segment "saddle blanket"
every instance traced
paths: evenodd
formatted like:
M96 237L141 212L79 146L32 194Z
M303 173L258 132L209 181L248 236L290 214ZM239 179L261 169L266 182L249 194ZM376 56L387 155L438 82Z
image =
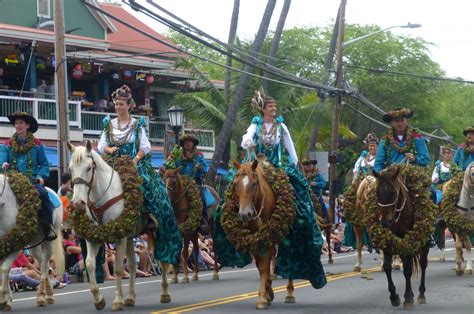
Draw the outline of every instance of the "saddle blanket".
M61 202L59 198L52 192L48 190L49 199L51 204L52 204L54 208L61 206Z

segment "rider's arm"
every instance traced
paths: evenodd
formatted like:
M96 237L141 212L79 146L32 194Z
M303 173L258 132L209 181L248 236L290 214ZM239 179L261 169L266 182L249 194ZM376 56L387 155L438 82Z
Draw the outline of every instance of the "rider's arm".
M431 180L433 183L438 183L439 180L438 167L440 167L440 164L437 163L434 168L433 171L432 175Z
M37 169L36 178L45 180L49 178L50 174L49 166L50 166L49 162L46 156L43 145L39 145L38 147L37 145Z
M428 165L431 161L429 153L427 147L425 139L421 138L416 138L415 140L415 144L416 152L415 161L416 165L421 166L423 167Z
M248 128L246 133L243 135L242 140L241 147L247 150L252 146L255 145L254 142L254 138L257 128L257 124L253 123L248 127Z
M106 136L105 132L102 132L98 145L98 150L100 154L109 153L110 153L108 149L110 149L111 148L107 145Z
M3 164L8 163L10 162L9 155L9 151L7 147L3 144L1 144L0 147L0 171L2 168Z
M144 127L142 127L139 134L139 150L134 158L134 159L138 161L142 159L146 154L150 153L151 149L151 145L148 138Z
M326 182L323 176L319 173L317 173L316 178L316 187L320 189L322 189L326 186Z
M360 156L356 162L353 170L354 178L355 178L359 175L360 171L361 163L364 158L365 157Z
M461 147L458 147L454 156L453 161L453 162L461 168L462 168L461 162L463 153L463 151Z
M290 134L288 129L284 123L281 124L283 134L282 135L284 142L286 148L294 164L296 164L298 163L298 159L294 145Z
M379 173L383 170L385 165L386 159L387 154L384 142L386 140L384 139L379 142L377 150L373 168L375 172Z

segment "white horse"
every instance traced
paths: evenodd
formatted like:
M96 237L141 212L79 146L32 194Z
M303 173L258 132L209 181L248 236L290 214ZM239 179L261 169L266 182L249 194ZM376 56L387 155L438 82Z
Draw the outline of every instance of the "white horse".
M61 228L63 213L63 208L59 197L51 189L46 188L56 199L59 206L54 209L53 220L54 231L58 236L57 240L42 242L45 236L42 225L40 225L37 233L31 242L24 244L32 247L31 251L33 255L41 265L41 277L40 284L37 291L37 306L47 306L47 304L54 304L53 289L48 278L49 268L49 260L53 255L56 265L56 270L61 274L64 270L64 253L62 245ZM4 236L15 226L19 208L16 198L8 182L4 175L0 174L0 238ZM12 309L12 293L9 284L9 276L11 265L16 258L20 251L16 251L0 261L0 270L2 282L0 288L0 310L8 311Z
M100 206L123 193L122 184L118 173L107 164L98 153L93 150L91 142L87 140L85 148L81 146L75 147L68 143L68 148L72 153L71 161L69 166L74 182L72 203L78 206L85 207L89 219L93 220L88 204L93 203ZM132 238L123 238L117 243L114 270L115 275L117 279L116 283L115 298L112 304L112 310L123 310L123 306L135 306L135 286L136 264L133 241ZM103 243L93 243L86 240L87 248L87 257L85 263L89 274L90 282L90 287L93 297L95 306L97 310L102 310L105 306L106 302L102 295L100 294L95 275L95 258L100 248ZM104 224L118 218L124 210L124 200L121 199L104 211L102 221ZM167 276L169 264L159 262L162 268L162 286L161 303L169 303L171 300L168 290ZM123 300L122 284L123 264L125 253L127 257L127 263L130 275L128 296ZM99 200L101 204L96 204Z
M462 188L460 195L460 199L457 204L457 211L466 219L472 223L474 220L474 162L471 162L466 169L464 176ZM462 266L462 242L464 241L466 251L467 259L466 267L463 273L467 275L472 275L472 259L471 252L472 244L470 240L470 235L463 235L455 234L456 260L456 272L459 276L463 274Z

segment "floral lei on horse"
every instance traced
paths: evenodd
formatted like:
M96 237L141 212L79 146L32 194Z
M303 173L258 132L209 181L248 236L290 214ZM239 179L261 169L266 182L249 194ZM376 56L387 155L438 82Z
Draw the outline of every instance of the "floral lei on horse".
M413 203L414 213L414 223L413 230L409 231L403 238L398 237L390 230L382 226L379 220L382 209L378 206L376 197L375 190L370 194L364 207L364 219L370 236L374 243L384 251L395 252L401 255L412 255L419 251L426 243L429 236L434 230L434 222L436 218L436 207L431 200L429 188L431 181L423 168L411 165L400 164L400 176L406 177L406 185L410 194L410 197Z
M253 233L248 229L244 228L242 223L238 218L239 203L233 192L235 183L233 182L229 185L226 191L225 200L222 210L222 215L221 220L222 226L230 242L237 250L245 253L254 254L261 253L270 246L277 245L282 241L289 232L293 225L296 207L295 206L296 199L288 178L285 172L270 165L265 165L261 164L265 178L270 185L276 198L276 204L270 220L260 228L257 232Z
M357 192L359 187L361 183L365 177L360 174L356 179L351 185L348 191L346 192L344 200L344 216L352 225L359 226L365 226L363 215L362 215L356 211Z
M463 217L457 210L456 205L459 200L463 183L464 176L464 172L459 172L452 180L447 188L442 204L443 211L443 215L446 221L446 223L451 231L461 235L474 235L474 223Z
M143 194L140 189L142 180L135 165L132 168L133 162L129 156L114 157L112 156L103 156L102 158L112 167L118 172L122 183L124 200L125 200L124 210L118 218L105 224L95 225L93 221L89 219L84 208L77 207L71 204L71 213L70 215L73 229L82 237L91 242L98 243L113 243L132 234L136 229L137 220L140 215L140 211L143 201Z
M186 176L180 176L183 181L183 185L185 186L185 191L186 197L188 201L189 206L188 215L187 219L179 225L179 229L183 234L187 233L191 233L195 232L198 228L200 224L202 217L202 208L203 206L201 198L201 194L193 178Z
M0 239L0 260L2 260L10 254L21 249L33 239L38 230L38 216L37 211L41 204L38 192L33 186L29 178L18 172L12 171L7 174L8 182L17 200L19 208L18 214L16 218L16 223L11 230Z

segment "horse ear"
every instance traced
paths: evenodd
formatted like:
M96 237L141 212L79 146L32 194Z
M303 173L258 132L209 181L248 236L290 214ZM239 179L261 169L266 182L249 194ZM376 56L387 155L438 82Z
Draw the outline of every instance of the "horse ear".
M86 148L88 153L90 153L92 150L92 142L89 140L87 140L86 143Z
M379 178L379 173L377 172L373 169L372 170L372 174L375 178Z
M232 162L234 166L236 169L240 169L241 164L237 161L236 160L232 160Z
M75 146L73 146L68 140L67 143L67 148L72 154L75 150Z
M254 160L252 164L252 170L255 171L258 165L258 160Z

